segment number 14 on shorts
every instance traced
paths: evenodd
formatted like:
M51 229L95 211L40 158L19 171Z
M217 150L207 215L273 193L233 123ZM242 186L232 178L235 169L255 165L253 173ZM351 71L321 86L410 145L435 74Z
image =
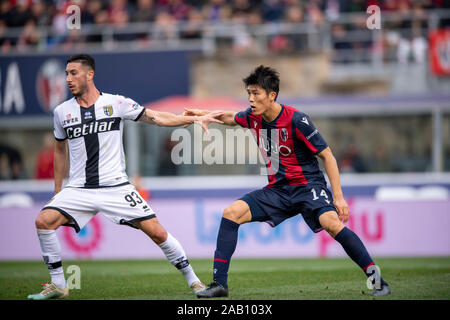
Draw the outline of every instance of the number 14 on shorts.
M317 192L315 188L312 188L311 191L313 195L313 200L317 200L321 198L319 197L323 197L325 201L329 204L330 204L330 201L328 197L327 192L323 189L322 188L320 192L318 197Z

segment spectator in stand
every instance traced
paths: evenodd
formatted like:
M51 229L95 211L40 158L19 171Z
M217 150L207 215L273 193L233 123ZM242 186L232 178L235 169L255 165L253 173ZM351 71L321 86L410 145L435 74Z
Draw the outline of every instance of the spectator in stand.
M334 21L339 18L340 14L343 10L343 0L327 0L324 6L323 10L324 14L329 21Z
M129 0L112 0L108 9L109 19L110 22L113 23L118 19L120 20L122 18L121 16L123 13L132 14L131 6L129 6L128 1ZM119 17L116 16L119 15Z
M184 0L168 0L168 12L178 21L183 21L188 19L191 8L191 7L184 2Z
M68 28L67 30L66 17L66 7L59 6L61 7L56 8L55 14L52 20L52 36L49 42L50 47L51 46L61 44L65 41L67 34Z
M356 145L352 144L348 146L348 147L343 156L339 160L339 167L342 172L353 173L351 172L362 173L367 172L367 165L363 159L360 155Z
M350 58L352 46L348 39L347 31L342 24L334 24L332 27L332 39L335 57L335 61L336 60L343 63L347 63L351 61L351 56Z
M137 8L134 13L131 20L134 22L153 22L156 18L155 14L156 10L154 2L154 0L138 0L137 3Z
M282 20L284 16L285 6L284 1L282 0L264 0L262 5L263 19L268 22L276 22Z
M136 9L131 17L131 21L135 23L147 23L154 22L156 17L156 10L154 0L138 0ZM144 32L136 34L137 38L141 43L141 45L146 46L148 45L149 36L149 32Z
M95 22L95 15L102 10L103 6L101 1L99 0L91 0L86 4L86 8L81 13L81 19L82 23L87 25L96 23Z
M228 4L226 0L212 0L208 2L210 3L205 4L202 11L204 16L207 21L216 22L218 22L232 18L231 17L231 8Z
M29 20L28 20L23 29L20 35L17 45L17 50L22 52L27 50L31 47L37 47L40 41L41 37L39 30L37 29L35 20L31 19Z
M202 29L204 22L203 16L201 12L194 8L190 10L189 17L186 24L185 25L185 29L180 33L181 38L186 39L198 39L202 37Z
M438 0L254 0L107 0L0 0L0 42L1 52L7 52L20 42L19 48L23 49L46 43L40 39L45 33L39 28L50 25L53 29L47 45L52 46L64 44L65 50L74 49L75 41L99 42L103 40L102 35L90 35L86 38L78 32L69 32L66 27L66 8L72 4L81 5L82 21L84 27L90 24L113 26L122 30L131 22L158 22L154 34L157 39L178 39L176 27L182 22L187 22L189 30L180 35L185 38L196 38L201 34L193 31L201 20L214 23L221 22L239 24L233 37L236 55L255 49L255 41L247 30L248 24L255 25L254 21L277 23L287 21L287 17L301 13L303 22L313 26L322 26L325 20L333 22L343 13L358 13L362 15L351 25L343 25L346 30L360 30L365 29L367 6L374 4L381 6L382 12L398 11L400 19L405 6L411 7L408 14L414 13L413 23L399 19L397 23L390 21L383 22L385 27L387 44L398 50L399 60L403 61L413 53L416 61L423 61L426 48L426 38L422 29L426 23L424 10L436 8L449 8L448 1ZM270 40L270 50L277 52L290 52L291 48L302 49L303 41L288 39L287 34ZM352 62L356 56L366 60L372 44L370 36L366 40L352 42ZM147 32L137 31L136 34L120 32L114 34L114 40L148 40L149 36ZM408 36L390 31L390 26L413 28L413 34ZM14 27L25 27L20 37L6 33ZM439 22L444 26L449 24L450 19L443 19ZM202 12L202 19L198 12ZM34 22L29 22L32 18Z
M297 50L305 49L307 44L307 35L303 33L303 34L290 33L285 35L278 35L273 38L270 43L270 48L272 52L277 52L292 53ZM298 25L305 22L304 19L304 12L301 6L297 5L286 8L284 22L292 24L292 31L298 30Z
M6 53L10 50L11 46L11 42L9 38L6 37L7 27L5 21L0 19L0 52L4 54L5 53Z
M306 20L314 26L318 26L324 23L324 17L323 12L321 8L321 0L315 0L308 2L305 7L305 10L307 14L307 18Z
M108 10L108 18L109 23L113 26L116 32L114 33L113 37L115 41L131 41L136 39L136 35L126 30L131 16L133 15L133 11L127 0L113 0Z
M232 12L233 16L244 16L244 17L249 14L253 10L249 0L233 0L231 8L232 8Z
M32 17L30 8L28 0L17 0L14 7L13 6L10 12L9 21L7 21L8 26L13 27L23 27L31 18Z
M4 24L9 24L10 19L11 15L11 5L9 1L7 0L0 0L0 20L4 21L6 23Z
M92 0L87 2L86 10L81 12L81 19L83 26L83 28L88 30L92 28L92 26L96 24L102 24L96 21L97 15L101 13L103 9L103 3L99 0ZM86 37L86 42L101 42L103 37L99 34L92 34L87 36ZM104 21L107 22L107 15L105 11L105 17Z
M36 22L36 26L39 27L45 27L50 26L52 22L53 12L53 7L47 6L45 2L42 0L34 0L31 6L31 18Z
M164 10L159 12L157 16L155 21L155 25L152 31L152 39L159 41L174 41L177 37L177 33L176 22L173 16L167 11Z
M402 64L408 63L411 55L416 63L424 63L425 61L427 45L426 34L426 14L419 4L415 4L411 7L410 2L405 0L400 2L399 9L400 14L405 18L412 18L412 20L403 20L400 26L400 39L398 45L397 57L399 62Z
M43 138L43 147L39 152L37 158L35 173L35 179L53 179L54 175L54 147L55 141L54 137L52 133L46 133Z
M372 46L372 31L367 29L367 17L366 12L369 1L363 0L354 0L350 1L347 1L343 7L347 13L360 14L352 18L353 23L345 26L346 31L366 32L366 35L362 36L359 36L359 40L354 39L353 41L349 42L351 46L350 56L352 61L366 61L370 56L370 49Z
M115 13L113 17L111 17L111 23L114 27L116 32L114 34L114 40L119 41L131 41L136 39L136 34L132 33L131 32L127 30L127 26L130 19L128 12L125 10L121 11L119 11Z
M22 157L19 151L7 145L0 144L0 180L13 180L26 178L23 171L23 166Z

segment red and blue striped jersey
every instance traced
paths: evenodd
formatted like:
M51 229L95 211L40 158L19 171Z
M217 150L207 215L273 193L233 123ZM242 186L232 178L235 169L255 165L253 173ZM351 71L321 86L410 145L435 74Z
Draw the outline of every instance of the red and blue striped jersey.
M265 162L266 172L269 182L267 186L270 187L284 185L305 185L309 183L326 183L323 174L320 170L316 155L326 148L328 145L313 124L309 116L290 106L281 105L282 109L276 119L271 122L265 121L261 115L257 116L253 114L252 108L239 112L235 116L235 122L243 127L251 129Z

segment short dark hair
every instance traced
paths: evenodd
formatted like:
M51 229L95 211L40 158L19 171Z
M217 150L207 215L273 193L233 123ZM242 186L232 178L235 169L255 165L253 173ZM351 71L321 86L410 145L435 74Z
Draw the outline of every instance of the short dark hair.
M67 64L73 62L79 62L84 65L87 66L94 71L95 71L95 61L93 57L87 54L77 54L72 56L67 60Z
M242 80L247 88L250 85L258 85L264 89L268 93L272 92L272 91L276 93L275 101L278 96L279 90L279 82L280 84L279 73L275 69L261 65L260 65L247 77Z

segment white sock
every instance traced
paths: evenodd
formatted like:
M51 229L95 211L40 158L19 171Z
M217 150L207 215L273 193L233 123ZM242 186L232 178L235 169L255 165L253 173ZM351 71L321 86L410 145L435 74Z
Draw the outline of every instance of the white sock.
M49 270L51 278L51 282L55 284L58 288L63 289L66 287L66 283L63 269L61 259L61 248L55 230L47 230L37 229L37 232L41 247L43 258Z
M159 245L162 250L166 256L169 262L175 266L183 275L186 279L189 287L195 282L200 281L193 270L192 266L190 265L185 253L182 247L178 241L169 232L168 235L167 240Z

